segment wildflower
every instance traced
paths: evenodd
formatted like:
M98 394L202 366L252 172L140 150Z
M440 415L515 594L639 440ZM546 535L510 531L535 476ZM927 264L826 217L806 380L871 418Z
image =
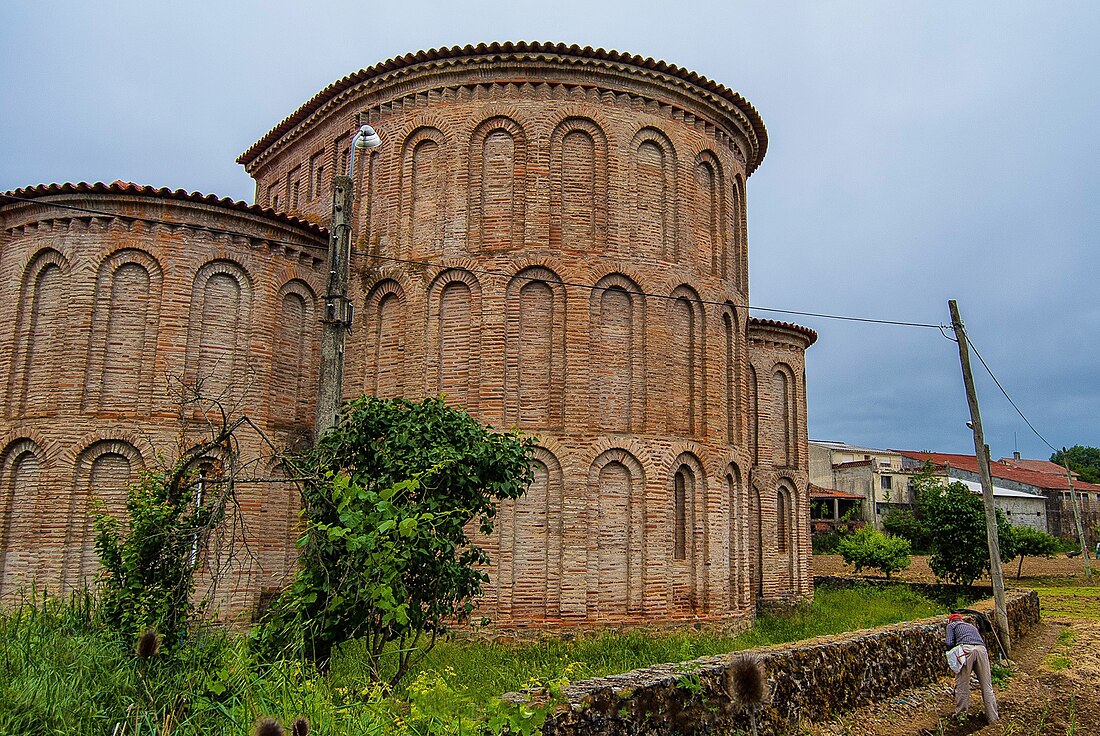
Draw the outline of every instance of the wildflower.
M253 736L285 736L285 732L277 721L271 718L263 718L256 722L253 731Z
M144 659L155 657L159 654L161 639L155 628L150 627L138 638L136 646L136 653L139 658Z

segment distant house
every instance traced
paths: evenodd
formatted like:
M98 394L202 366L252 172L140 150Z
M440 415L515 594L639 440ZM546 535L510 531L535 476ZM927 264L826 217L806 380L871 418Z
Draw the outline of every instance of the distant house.
M862 527L865 523L862 512L864 497L854 494L820 487L810 483L809 487L811 532L815 535L834 532L841 528L848 531Z
M809 440L810 463L809 482L820 490L854 495L862 500L862 519L881 530L883 518L893 510L911 508L915 502L911 479L924 468L925 461L933 463L936 474L947 480L960 480L977 492L981 491L976 459L973 455L908 451L874 448L835 441ZM1036 528L1061 536L1075 536L1065 470L1056 464L1042 460L1025 460L1014 456L991 463L995 505L1002 510L1012 525ZM1091 530L1100 525L1100 486L1074 479L1074 486L1080 493L1083 525ZM827 498L821 496L818 513L824 517ZM818 527L826 519L811 519Z
M851 445L839 441L809 440L810 464L809 483L819 488L849 494L861 499L862 517L865 522L881 529L883 515L895 508L910 508L913 502L910 478L923 468L923 463L910 460L898 451Z
M1023 460L1017 457L990 462L990 469L998 507L1003 508L1011 523L1036 527L1062 537L1076 536L1070 497L1070 483L1062 466L1039 460ZM976 457L972 455L902 451L901 455L914 462L932 462L945 477L963 481L980 490L980 479ZM1095 544L1095 536L1100 525L1100 486L1075 479L1072 486L1078 492L1083 525L1090 544Z

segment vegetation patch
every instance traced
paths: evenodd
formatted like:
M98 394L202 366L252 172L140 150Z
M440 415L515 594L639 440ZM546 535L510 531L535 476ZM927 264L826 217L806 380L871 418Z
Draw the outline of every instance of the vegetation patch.
M761 615L756 626L735 636L696 631L659 634L631 631L517 644L442 640L395 690L381 686L359 654L360 642L337 646L327 674L306 661L261 662L250 648L248 638L197 626L180 645L144 659L137 656L136 642L123 641L101 626L103 611L89 596L63 601L37 599L0 616L0 733L34 734L61 733L99 735L112 732L117 723L128 733L163 733L167 722L173 734L245 733L259 717L273 717L286 724L299 715L310 719L316 733L415 734L475 733L482 729L528 732L546 715L537 708L500 702L500 694L531 687L545 690L549 703L567 682L668 662L833 634L943 613L945 609L901 586L820 590L815 601L783 614Z
M1050 587L1034 586L1039 596L1041 609L1045 616L1062 616L1100 620L1100 586L1058 587Z

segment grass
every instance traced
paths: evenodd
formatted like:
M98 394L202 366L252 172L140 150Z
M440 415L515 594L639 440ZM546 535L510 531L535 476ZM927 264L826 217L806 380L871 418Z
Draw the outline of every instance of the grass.
M679 662L707 656L868 628L945 613L946 609L902 586L889 587L863 586L845 589L817 589L814 601L785 614L762 614L753 628L734 636L695 631L660 633L633 631L595 634L568 639L549 638L527 643L498 643L449 641L438 644L412 677L431 680L441 676L456 699L479 703L499 694L566 680L573 682L662 663ZM354 646L347 647L333 664L334 676L356 678Z
M1052 585L1037 581L1029 585L1037 591L1040 599L1040 606L1044 615L1062 616L1100 620L1100 585ZM1095 577L1095 583L1100 577Z
M815 601L785 615L761 615L755 628L735 636L693 631L662 634L624 632L515 644L443 641L397 693L386 695L370 684L361 668L354 643L338 651L329 674L323 675L296 661L262 665L249 651L247 638L217 629L196 631L173 653L151 660L137 660L132 643L115 641L100 627L94 601L86 596L69 601L33 600L0 615L0 734L108 734L121 722L127 734L246 734L258 716L275 716L285 723L298 714L309 716L316 733L405 734L476 732L478 724L507 708L494 699L504 692L614 673L663 662L677 662L708 655L837 633L941 613L944 609L900 586L819 590ZM504 713L513 724L531 714Z
M1072 664L1067 654L1054 653L1047 656L1047 665L1052 671L1057 672L1066 669ZM1077 634L1072 628L1066 628L1061 631L1057 638L1057 646L1062 650L1068 651L1073 645L1076 639Z

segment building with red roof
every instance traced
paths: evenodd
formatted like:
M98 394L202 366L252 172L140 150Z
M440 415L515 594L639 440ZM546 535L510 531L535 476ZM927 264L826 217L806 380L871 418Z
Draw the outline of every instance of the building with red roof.
M1100 485L1089 483L1067 476L1065 469L1047 461L1014 459L990 462L990 471L995 487L1045 498L1047 530L1058 536L1075 537L1076 533L1071 502L1071 489L1078 494L1083 525L1093 544L1100 525ZM977 459L974 455L926 452L897 451L903 456L919 463L930 462L947 478L980 483ZM1056 468L1061 472L1050 472L1035 468Z

